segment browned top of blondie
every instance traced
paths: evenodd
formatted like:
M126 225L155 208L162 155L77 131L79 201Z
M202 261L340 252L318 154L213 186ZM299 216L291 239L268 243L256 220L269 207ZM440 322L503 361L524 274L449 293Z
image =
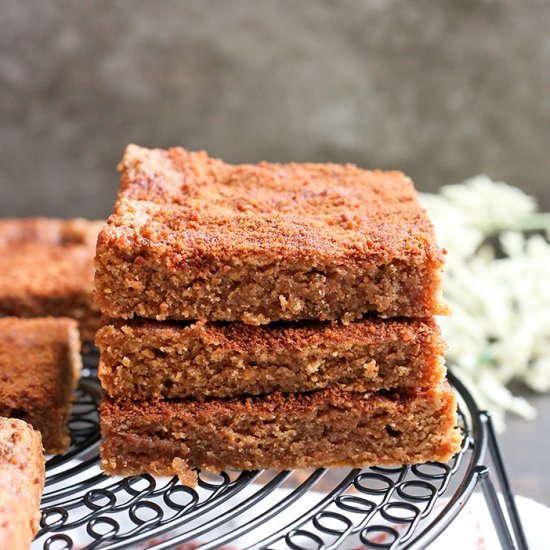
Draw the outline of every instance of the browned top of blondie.
M190 152L180 148L150 150L129 144L121 164L121 185L115 211L99 239L123 250L147 250L171 257L175 265L201 257L232 258L258 255L278 259L346 260L377 263L395 260L414 263L421 261L433 262L436 268L443 263L443 254L436 242L433 228L423 208L419 205L412 181L400 172L367 171L350 164L283 164L231 165L210 157L204 152Z
M0 300L26 296L43 296L91 293L93 285L93 259L98 232L104 222L79 219L66 220L42 218L28 219L0 219Z
M76 321L64 318L41 318L25 319L10 317L0 318L0 405L13 408L13 416L18 416L17 409L43 410L53 407L66 405L67 395L71 390L80 369L79 339Z

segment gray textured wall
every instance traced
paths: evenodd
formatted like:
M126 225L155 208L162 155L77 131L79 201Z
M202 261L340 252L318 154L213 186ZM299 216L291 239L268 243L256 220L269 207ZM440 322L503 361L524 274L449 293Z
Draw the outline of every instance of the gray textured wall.
M352 161L365 166L404 169L425 190L483 172L521 186L542 198L547 209L550 205L550 1L485 0L420 1L394 0L334 1L219 0L215 1L44 1L0 0L0 215L104 216L110 212L117 182L114 168L127 142L160 147L179 143L189 148L203 148L230 161L283 160Z

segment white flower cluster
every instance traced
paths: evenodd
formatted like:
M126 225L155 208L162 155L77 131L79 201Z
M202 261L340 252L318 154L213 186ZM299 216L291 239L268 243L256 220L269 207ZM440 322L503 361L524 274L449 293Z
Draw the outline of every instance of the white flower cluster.
M550 390L550 214L538 214L536 200L514 187L479 176L459 184L442 187L438 194L421 194L420 198L434 223L441 244L448 250L444 289L445 296L452 309L452 316L439 319L449 345L448 360L450 367L469 388L481 408L491 410L498 427L503 427L505 411L511 411L530 419L536 413L525 399L513 395L506 386L513 380L521 381L534 391L545 392Z

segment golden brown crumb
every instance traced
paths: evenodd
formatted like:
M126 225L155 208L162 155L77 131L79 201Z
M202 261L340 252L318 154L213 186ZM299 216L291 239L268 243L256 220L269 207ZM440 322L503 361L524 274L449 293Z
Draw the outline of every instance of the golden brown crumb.
M196 487L198 482L198 477L196 471L189 468L186 461L180 458L176 457L172 461L171 465L173 470L178 477L179 480L183 485L191 487Z

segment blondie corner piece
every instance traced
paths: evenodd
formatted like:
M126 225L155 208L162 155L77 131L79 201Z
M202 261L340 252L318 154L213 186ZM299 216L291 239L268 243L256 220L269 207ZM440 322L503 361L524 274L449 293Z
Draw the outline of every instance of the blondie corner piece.
M82 340L92 340L100 323L99 309L93 301L93 261L98 233L104 222L81 219L66 220L46 218L30 218L26 219L0 219L0 315L24 317L71 317L79 322Z
M383 317L426 317L447 312L440 298L444 254L438 245L431 222L418 202L412 181L400 172L367 171L350 164L287 164L229 165L202 152L189 152L180 148L150 150L130 144L121 163L121 184L114 212L99 235L96 259L96 299L105 315L114 318L140 317L181 320L239 321L258 325L280 320L357 320L371 311Z
M65 452L70 442L68 422L71 406L72 391L78 383L81 367L80 342L76 320L62 318L42 318L24 319L7 317L0 319L0 374L2 381L0 388L0 415L23 419L41 432L45 451L54 454Z
M327 390L304 394L274 394L260 398L196 401L166 401L146 402L105 400L101 406L102 435L101 464L106 473L126 475L145 473L164 475L179 475L183 482L190 480L189 470L194 467L206 471L271 469L284 470L296 468L348 466L361 467L448 460L459 448L461 436L457 428L456 399L446 381L439 386L414 394L366 394Z
M24 421L16 419L0 418L0 547L12 550L28 550L34 535L39 531L40 511L40 501L44 485L45 475L45 463L40 434Z
M282 323L264 326L252 326L239 323L201 323L183 324L136 319L127 321L112 320L97 332L96 341L101 353L98 372L104 392L110 397L136 399L227 397L247 394L256 395L277 392L302 392L330 388L361 392L395 388L404 389L424 388L438 385L445 376L444 355L446 347L436 320L385 320L369 318L346 325L335 322Z

